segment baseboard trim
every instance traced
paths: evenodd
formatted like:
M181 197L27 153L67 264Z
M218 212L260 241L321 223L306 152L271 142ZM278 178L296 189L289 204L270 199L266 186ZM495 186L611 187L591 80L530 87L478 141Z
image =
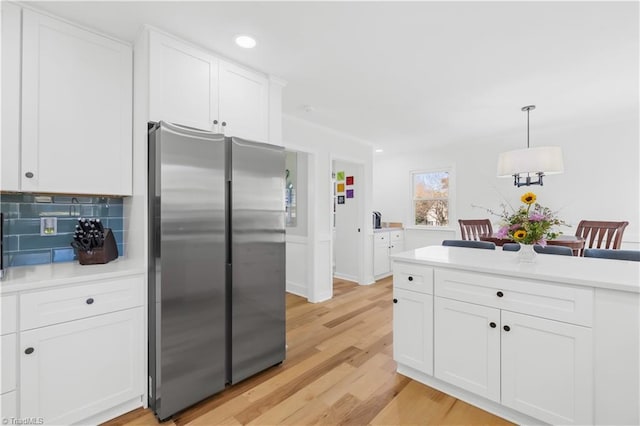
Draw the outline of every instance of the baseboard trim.
M356 276L347 275L345 274L335 273L334 272L333 277L336 278L349 281L356 283L358 283L358 280Z
M293 294L306 298L308 297L307 293L307 289L304 285L292 282L293 281L287 281L286 284L286 291Z

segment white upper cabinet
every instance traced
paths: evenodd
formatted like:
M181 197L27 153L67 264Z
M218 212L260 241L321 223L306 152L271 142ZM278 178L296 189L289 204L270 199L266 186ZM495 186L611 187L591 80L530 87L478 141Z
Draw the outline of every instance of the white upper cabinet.
M252 140L281 144L281 131L277 128L281 117L281 92L283 84L272 84L267 75L224 61L205 51L155 30L149 30L149 117L151 121L166 121ZM270 125L274 128L273 135L270 139Z
M23 13L22 100L21 191L130 195L132 191L132 52L130 46L56 19L25 9Z
M21 36L20 32L21 20L21 10L17 5L6 2L0 2L2 17L2 35L1 39L2 47L2 55L1 59L2 73L1 138L2 142L1 147L1 190L18 191L20 187L19 177L20 171L19 157L20 157L20 76L21 69L20 58Z
M220 91L219 95L220 119L225 128L224 133L231 136L237 136L248 139L266 142L269 138L268 115L269 101L268 97L269 81L265 76L220 60Z
M212 56L166 35L150 31L150 120L155 121L165 121L207 130L213 130L212 124L218 117L218 60Z

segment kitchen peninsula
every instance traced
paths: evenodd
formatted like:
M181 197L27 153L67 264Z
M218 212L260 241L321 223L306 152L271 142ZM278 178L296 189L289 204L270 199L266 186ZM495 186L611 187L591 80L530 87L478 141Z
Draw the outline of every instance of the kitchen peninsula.
M398 364L398 372L517 423L590 424L639 424L640 344L640 265L635 262L547 255L538 255L534 264L518 263L517 252L509 252L452 247L431 246L394 255L394 358Z

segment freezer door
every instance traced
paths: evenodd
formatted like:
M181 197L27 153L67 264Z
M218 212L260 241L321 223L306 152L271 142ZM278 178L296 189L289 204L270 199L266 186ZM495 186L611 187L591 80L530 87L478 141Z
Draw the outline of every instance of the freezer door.
M179 411L223 389L226 381L225 320L225 187L225 145L224 136L168 124L162 122L149 139L149 190L151 223L150 236L149 304L150 374L150 402L160 419L165 419Z
M231 138L231 252L232 276L231 291L232 295L231 310L231 383L236 383L254 374L283 361L285 357L285 211L284 188L285 156L283 148L271 145L245 141L237 138Z

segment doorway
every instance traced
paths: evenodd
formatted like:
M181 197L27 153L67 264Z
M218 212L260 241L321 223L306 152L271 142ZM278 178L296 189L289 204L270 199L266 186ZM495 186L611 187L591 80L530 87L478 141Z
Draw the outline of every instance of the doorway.
M364 278L363 253L362 253L364 229L364 222L362 224L364 199L363 165L345 160L336 159L332 160L332 191L333 195L332 228L332 270L334 278L351 281L356 283L363 284Z

